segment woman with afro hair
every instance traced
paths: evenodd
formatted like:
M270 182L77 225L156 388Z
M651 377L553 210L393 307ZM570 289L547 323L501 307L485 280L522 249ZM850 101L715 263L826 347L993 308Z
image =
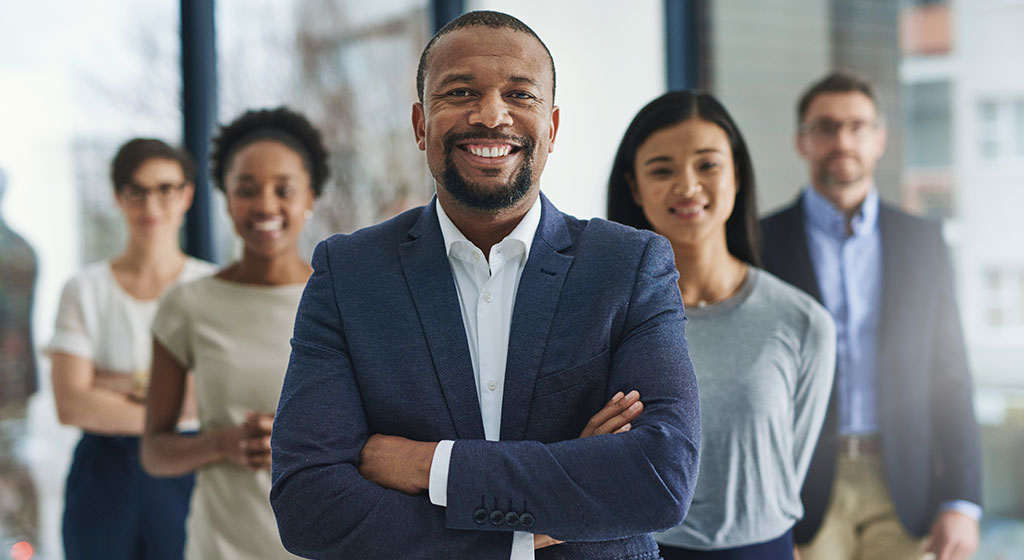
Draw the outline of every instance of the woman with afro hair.
M195 471L196 482L187 523L186 559L294 558L281 544L270 502L270 436L278 399L290 352L289 341L300 296L312 269L299 253L298 238L327 177L326 153L319 132L301 115L285 108L248 112L220 129L212 151L213 178L226 197L228 212L243 246L241 258L210 277L186 284L168 293L153 325L153 368L142 454L143 467L156 476L175 476ZM194 437L180 435L175 428L189 373L193 372L200 428Z

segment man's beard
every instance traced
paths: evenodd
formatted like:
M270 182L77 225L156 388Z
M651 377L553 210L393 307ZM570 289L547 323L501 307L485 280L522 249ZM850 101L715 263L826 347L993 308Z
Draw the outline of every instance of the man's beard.
M445 188L457 202L467 207L479 210L492 212L512 208L524 198L529 191L532 183L532 157L536 142L529 138L518 136L510 136L488 131L486 132L451 133L444 137L445 163L442 179ZM518 171L509 182L494 189L490 189L466 180L458 171L453 159L456 142L473 139L506 140L519 144L522 158L522 163Z
M817 177L819 184L830 187L843 187L848 185L855 184L863 180L865 176L864 167L859 157L855 155L841 154L830 154L825 160L823 164L818 171ZM841 155L846 155L854 160L857 168L850 174L844 172L840 174L830 169L832 161Z

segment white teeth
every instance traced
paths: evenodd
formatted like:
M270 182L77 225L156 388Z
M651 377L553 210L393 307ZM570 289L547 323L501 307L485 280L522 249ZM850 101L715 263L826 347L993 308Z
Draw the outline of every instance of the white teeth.
M509 154L511 150L511 146L506 146L497 147L499 146L483 147L471 146L467 148L472 154L481 157L489 157L487 158L503 157Z
M283 221L279 219L275 220L271 220L252 223L252 228L256 231L260 231L264 232L269 231L276 231L282 229L283 225Z

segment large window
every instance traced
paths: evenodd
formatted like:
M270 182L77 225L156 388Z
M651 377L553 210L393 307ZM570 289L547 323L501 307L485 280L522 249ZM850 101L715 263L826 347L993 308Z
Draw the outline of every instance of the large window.
M217 3L220 101L219 120L226 123L248 109L271 107L284 104L304 113L323 132L330 156L331 178L315 208L315 217L303 233L302 248L308 252L316 242L332 233L353 231L430 200L434 189L423 157L414 143L410 122L411 106L416 99L415 76L420 52L429 37L426 0L394 0L370 3L340 0L222 0ZM221 255L229 259L235 254L234 237L224 211L214 210L221 234Z
M1024 239L1024 224L1015 209L1024 204L1024 70L1024 60L1008 55L1024 49L1024 2L921 1L869 2L849 0L761 0L752 3L710 2L709 87L732 112L748 141L756 166L761 207L766 211L792 200L808 173L793 147L795 103L803 88L835 67L855 71L875 82L890 138L875 178L883 198L916 214L944 220L956 267L958 296L964 322L984 448L986 518L979 558L1010 558L1024 548L1024 527L1013 518L1024 516L1020 442L1024 436L1024 380L1020 366L1024 361L1024 308L1024 259L1015 240Z
M40 264L32 319L36 345L45 344L52 335L57 302L62 284L85 263L109 257L123 247L125 236L121 216L113 200L108 167L117 147L131 136L153 136L178 144L181 135L178 18L178 1L156 0L143 3L126 0L100 0L85 2L41 1L4 3L0 15L0 119L4 133L0 135L0 163L9 178L1 209L4 221L32 245ZM18 447L31 467L38 496L40 535L36 558L63 558L59 539L64 480L77 431L58 426L48 382L49 363L40 355L39 369L41 389L29 402L29 440ZM6 555L10 546L0 534L0 555Z

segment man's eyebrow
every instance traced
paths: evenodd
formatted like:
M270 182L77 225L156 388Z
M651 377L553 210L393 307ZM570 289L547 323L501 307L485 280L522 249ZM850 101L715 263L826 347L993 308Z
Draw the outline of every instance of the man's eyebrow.
M460 82L471 82L475 80L475 76L471 74L451 74L453 75L446 76L441 82L438 87L442 89L453 83Z
M531 78L523 76L512 76L507 79L511 82L516 83L526 83L537 87L541 86L539 82Z

